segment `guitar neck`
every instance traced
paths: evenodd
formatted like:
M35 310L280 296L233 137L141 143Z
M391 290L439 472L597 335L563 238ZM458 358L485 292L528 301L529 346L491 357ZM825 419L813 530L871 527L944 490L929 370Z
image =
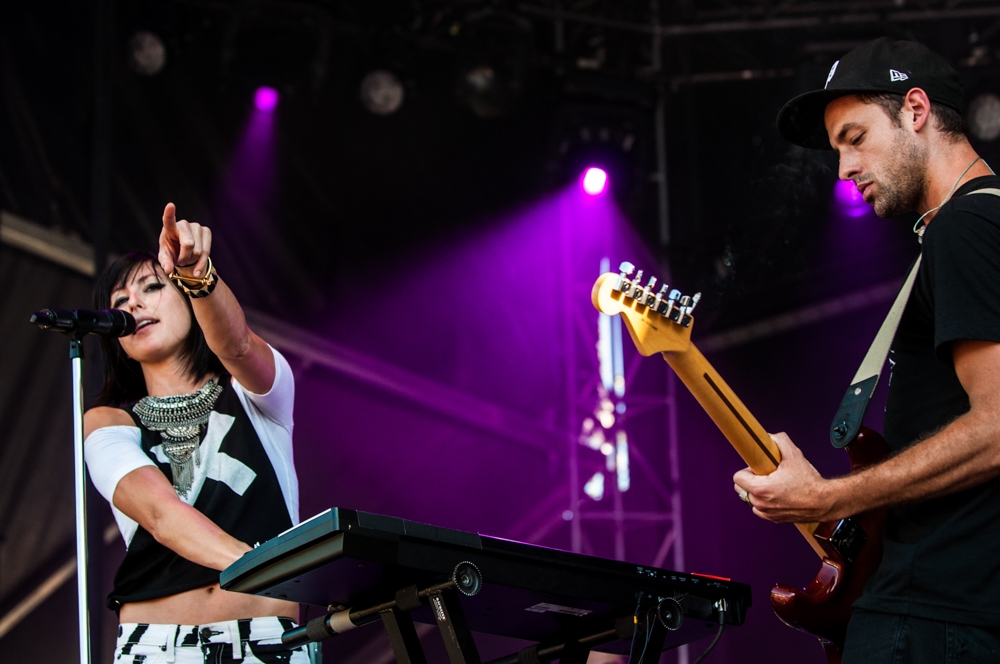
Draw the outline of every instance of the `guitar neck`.
M766 475L777 469L781 456L777 446L765 430L697 348L692 343L683 351L662 353L663 357L755 474ZM818 523L796 524L796 526L816 552L822 557L826 554L813 535Z

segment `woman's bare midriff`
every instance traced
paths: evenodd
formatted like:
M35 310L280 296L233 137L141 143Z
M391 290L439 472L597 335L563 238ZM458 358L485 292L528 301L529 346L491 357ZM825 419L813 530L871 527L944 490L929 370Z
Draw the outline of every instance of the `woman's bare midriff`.
M120 609L119 620L123 623L176 624L196 625L255 617L280 616L298 620L298 604L293 602L225 591L217 584L162 598L140 602L127 603Z

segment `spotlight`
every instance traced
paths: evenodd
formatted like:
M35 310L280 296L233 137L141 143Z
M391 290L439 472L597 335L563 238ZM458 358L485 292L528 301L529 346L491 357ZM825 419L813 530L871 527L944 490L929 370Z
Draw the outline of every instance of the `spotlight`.
M504 117L513 113L518 106L527 84L533 48L532 24L517 14L491 9L477 9L470 12L452 26L452 36L457 38L456 68L454 89L457 100L468 107L478 118L488 119Z
M596 196L602 193L606 190L608 178L607 173L602 169L595 167L591 167L586 170L582 178L582 186L585 192L592 196Z
M649 148L656 143L650 134L651 122L646 112L635 108L622 108L622 103L615 106L605 102L585 101L571 101L556 109L553 121L553 131L549 141L547 170L550 188L579 187L596 202L613 194L619 204L628 206L631 216L637 215L639 209L644 209L650 173L656 167ZM618 385L605 386L609 391L614 388L618 397Z
M166 64L166 49L161 39L155 33L143 30L135 32L129 39L127 43L127 59L129 67L136 73L145 76L152 76L160 72Z
M583 489L585 494L595 501L599 501L603 498L605 487L605 483L604 476L601 472L597 472L586 482Z
M371 113L382 116L387 116L397 111L401 106L404 100L404 88L398 77L393 73L387 70L376 70L367 74L361 81L359 95L362 105Z
M853 181L847 180L839 180L834 187L834 198L839 208L846 216L853 217L860 217L866 215L872 208L864 199L862 195L857 188Z
M491 67L484 65L479 65L466 72L464 79L465 83L473 93L483 95L488 94L495 89L496 84L496 75L494 71Z
M262 86L257 89L254 96L254 103L256 108L260 111L266 113L272 112L277 106L279 99L279 94L276 89L268 86Z
M973 137L982 141L991 141L1000 136L1000 97L991 93L979 94L971 103L968 110L969 130Z

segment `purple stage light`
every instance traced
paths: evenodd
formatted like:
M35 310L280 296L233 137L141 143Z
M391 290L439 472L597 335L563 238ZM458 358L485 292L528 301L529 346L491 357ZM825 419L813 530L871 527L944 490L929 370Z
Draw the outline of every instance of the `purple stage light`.
M254 104L259 111L270 113L275 109L279 100L279 94L277 90L271 87L263 86L256 90L254 98Z
M853 217L860 217L869 213L873 209L865 200L853 181L849 180L841 180L836 183L834 190L834 197L838 207L846 216Z
M604 192L606 188L608 177L605 171L596 167L592 167L587 169L582 179L582 186L585 192L590 195L595 196Z

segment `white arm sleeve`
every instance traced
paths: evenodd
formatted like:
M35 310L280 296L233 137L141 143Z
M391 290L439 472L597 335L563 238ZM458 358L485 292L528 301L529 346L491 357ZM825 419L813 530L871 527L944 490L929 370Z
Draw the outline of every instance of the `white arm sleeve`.
M294 394L294 376L286 360L279 352L272 348L275 360L275 378L270 390L264 395L252 394L234 379L233 386L240 401L260 439L275 472L283 494L292 524L299 523L298 502L298 482L294 464L292 442Z
M108 426L96 430L89 435L85 441L85 461L92 480L96 488L111 505L115 517L127 545L137 529L137 524L114 507L113 496L118 483L128 473L145 466L155 466L154 462L141 450L141 429L133 426Z
M278 351L271 347L275 364L275 376L273 384L267 393L259 395L248 390L233 378L233 385L260 414L290 431L293 423L293 411L295 391L294 377L287 361Z

